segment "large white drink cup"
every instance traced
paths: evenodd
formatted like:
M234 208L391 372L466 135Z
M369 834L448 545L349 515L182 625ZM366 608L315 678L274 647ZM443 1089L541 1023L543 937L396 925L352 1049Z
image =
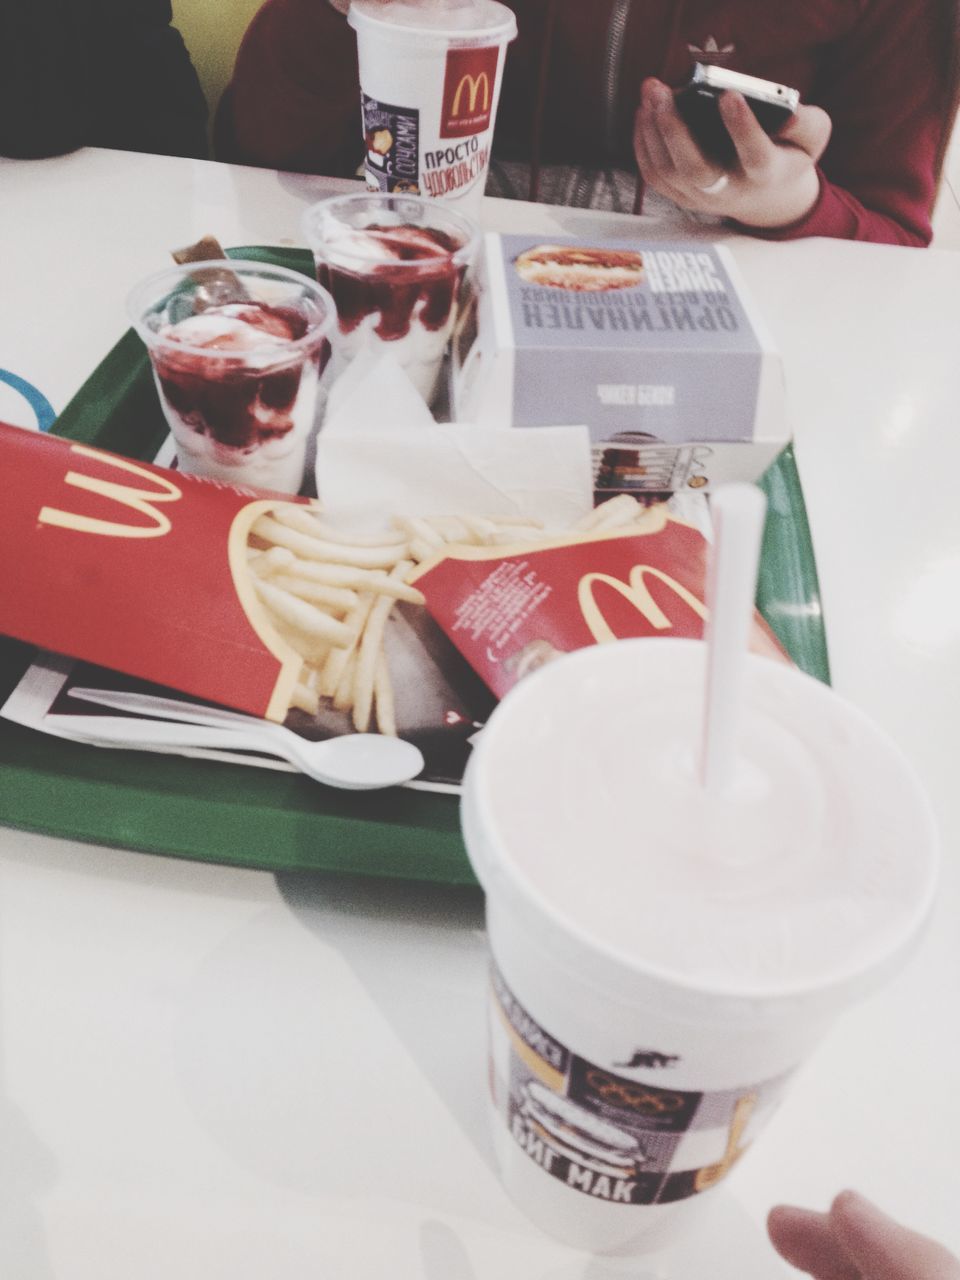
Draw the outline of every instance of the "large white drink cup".
M448 0L447 4L428 0L353 0L347 17L357 33L367 185L371 190L415 194L443 199L469 215L476 216L485 187L507 46L517 33L515 14L497 0Z
M465 780L461 820L470 860L486 892L491 959L490 1074L494 1134L503 1178L510 1195L543 1229L577 1247L610 1254L648 1250L691 1223L706 1194L734 1168L777 1105L791 1077L845 1007L891 975L915 942L933 904L938 858L937 832L924 791L898 748L858 710L792 666L749 656L738 762L730 788L714 796L697 782L705 645L661 638L596 646L559 659L522 681L498 707L477 743Z

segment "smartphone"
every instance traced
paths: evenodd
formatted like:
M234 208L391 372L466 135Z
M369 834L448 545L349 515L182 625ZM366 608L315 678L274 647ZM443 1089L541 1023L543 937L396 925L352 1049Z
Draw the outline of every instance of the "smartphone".
M723 68L697 63L694 68L690 81L675 93L676 109L705 156L727 169L736 165L736 151L719 111L719 97L724 91L731 90L742 94L765 132L772 137L796 114L800 98L799 92L787 86Z

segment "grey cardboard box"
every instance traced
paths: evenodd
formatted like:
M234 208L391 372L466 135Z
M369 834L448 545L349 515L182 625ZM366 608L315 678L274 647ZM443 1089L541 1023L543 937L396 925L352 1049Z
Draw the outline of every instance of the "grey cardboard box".
M463 312L454 337L450 389L454 419L492 426L587 425L592 438L596 486L600 491L656 492L757 478L790 440L781 361L726 248L703 242L584 241L566 238L547 244L532 235L486 235L473 299Z

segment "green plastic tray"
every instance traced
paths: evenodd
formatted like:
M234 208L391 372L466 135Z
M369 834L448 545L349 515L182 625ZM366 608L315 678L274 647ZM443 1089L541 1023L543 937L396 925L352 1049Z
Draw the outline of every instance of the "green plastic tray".
M141 752L108 751L51 737L0 719L0 821L10 826L119 847L269 870L318 869L449 883L475 883L460 837L457 797L405 790L355 795L325 789L299 775ZM757 605L801 669L824 681L830 679L815 563L793 451L788 449L762 479L769 501ZM151 460L166 436L166 429L142 343L131 330L120 339L55 422L54 433L136 458ZM0 702L12 690L33 657L31 648L0 638ZM277 263L310 273L313 265L306 251L248 247L231 250L232 256Z

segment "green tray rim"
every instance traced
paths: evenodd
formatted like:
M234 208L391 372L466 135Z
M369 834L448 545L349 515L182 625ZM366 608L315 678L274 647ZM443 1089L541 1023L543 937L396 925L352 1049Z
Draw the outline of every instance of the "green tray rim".
M14 828L120 848L274 872L320 870L451 884L476 884L460 837L459 797L404 789L359 795L328 790L299 775L146 752L103 750L46 735L0 719L0 823ZM756 602L796 664L821 681L830 682L827 646L813 546L793 449L789 446L759 481L769 500ZM165 436L144 346L133 330L125 332L52 424L51 433L144 460L154 457ZM229 256L290 267L310 275L314 269L309 251L259 245L232 248ZM6 697L32 658L32 648L0 638L0 697Z

